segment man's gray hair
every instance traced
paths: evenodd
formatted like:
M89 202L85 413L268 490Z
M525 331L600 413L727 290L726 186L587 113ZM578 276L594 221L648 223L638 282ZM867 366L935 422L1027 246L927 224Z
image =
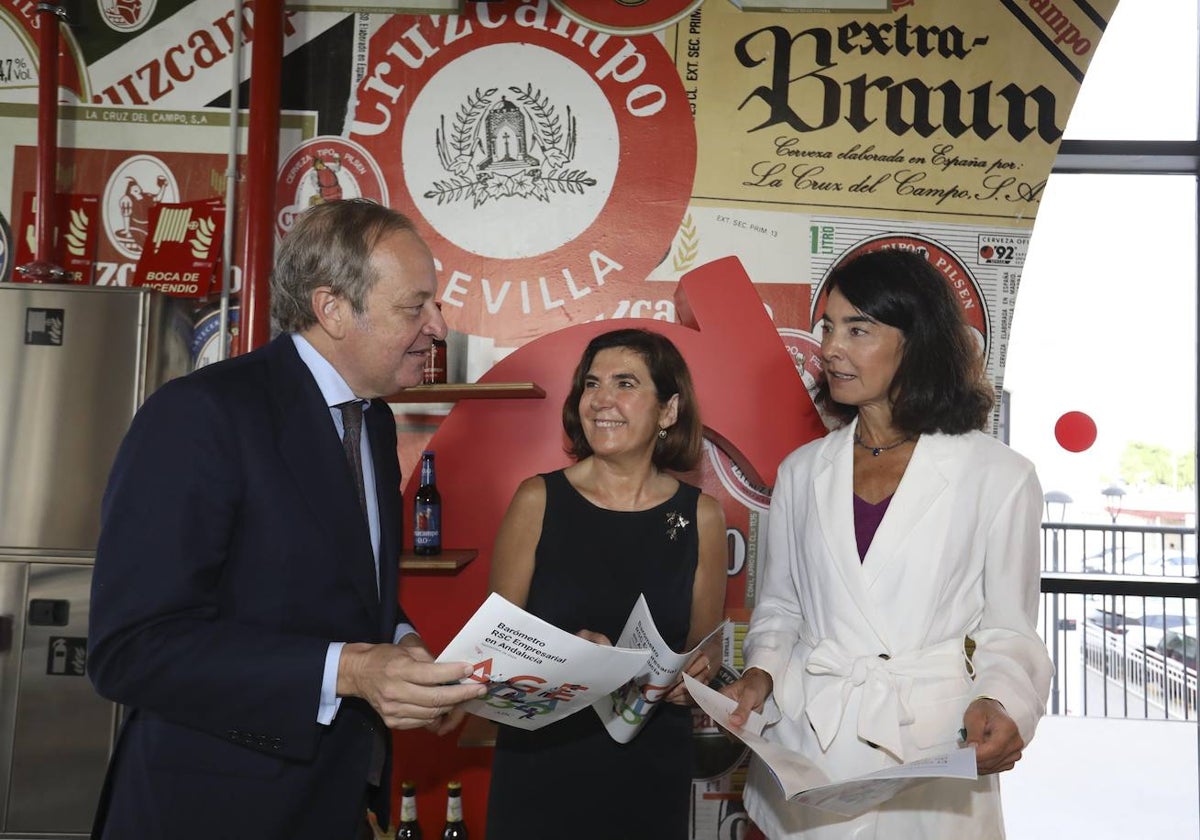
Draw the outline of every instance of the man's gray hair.
M282 332L300 332L316 324L317 319L312 307L312 294L319 287L326 286L349 301L356 316L365 314L367 297L379 278L370 263L371 253L380 240L395 232L416 230L409 218L398 212L368 199L355 198L318 204L301 214L281 244L270 282L270 311L274 330Z

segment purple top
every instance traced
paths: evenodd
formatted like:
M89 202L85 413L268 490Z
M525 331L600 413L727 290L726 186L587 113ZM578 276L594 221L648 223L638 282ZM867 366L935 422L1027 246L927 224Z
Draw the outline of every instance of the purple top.
M853 499L853 506L856 540L860 561L864 560L874 536L893 497L889 496L875 504L869 503L854 494Z

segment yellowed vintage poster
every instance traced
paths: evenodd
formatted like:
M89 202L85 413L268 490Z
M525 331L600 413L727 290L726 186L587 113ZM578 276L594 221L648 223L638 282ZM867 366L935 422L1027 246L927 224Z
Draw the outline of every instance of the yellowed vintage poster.
M894 0L887 12L746 12L726 0L709 0L664 34L695 119L697 152L691 200L667 256L650 275L650 281L673 281L697 266L733 254L752 277L805 384L812 390L821 376L819 321L827 278L834 267L864 251L892 248L919 251L940 272L960 303L998 396L1002 393L1010 326L1040 202L1075 99L1118 0ZM692 840L756 836L741 802L746 758L720 735L718 724L706 718L697 723ZM745 522L746 614L756 601L755 569L769 492L746 483L720 451L712 449L711 464L731 502L729 521ZM1000 409L993 414L991 432L1000 433Z
M1071 106L1117 0L1086 2L1035 0L896 0L890 13L745 13L727 2L708 2L666 34L695 113L699 142L694 202L805 208L836 214L1031 227Z

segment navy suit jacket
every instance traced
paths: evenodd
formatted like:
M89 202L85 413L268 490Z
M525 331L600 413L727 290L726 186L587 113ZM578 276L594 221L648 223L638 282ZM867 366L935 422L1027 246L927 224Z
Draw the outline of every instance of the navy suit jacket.
M94 836L123 840L245 838L291 840L352 838L369 797L386 825L389 790L369 788L366 781L374 742L392 743L376 713L362 700L345 699L330 727L316 722L326 650L330 642L390 642L397 620L405 620L396 600L401 504L394 418L386 403L376 400L365 416L375 470L381 533L379 599L368 529L329 409L289 335L260 349L165 384L140 408L118 453L105 495L92 589L88 670L98 693L128 708L98 809Z

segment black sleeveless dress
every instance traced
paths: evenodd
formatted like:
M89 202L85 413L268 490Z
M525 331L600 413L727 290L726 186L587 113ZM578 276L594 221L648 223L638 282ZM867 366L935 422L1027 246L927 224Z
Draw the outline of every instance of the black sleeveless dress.
M618 744L608 734L590 708L533 732L501 725L493 758L486 840L534 840L640 838L659 840L684 840L688 833L692 763L691 708L661 702L638 735L628 744ZM542 476L546 483L546 506L526 610L567 631L593 630L616 641L640 593L644 593L652 616L665 641L678 653L685 649L689 627L693 581L698 558L696 516L699 488L681 483L673 498L646 511L610 511L591 504L559 471Z

